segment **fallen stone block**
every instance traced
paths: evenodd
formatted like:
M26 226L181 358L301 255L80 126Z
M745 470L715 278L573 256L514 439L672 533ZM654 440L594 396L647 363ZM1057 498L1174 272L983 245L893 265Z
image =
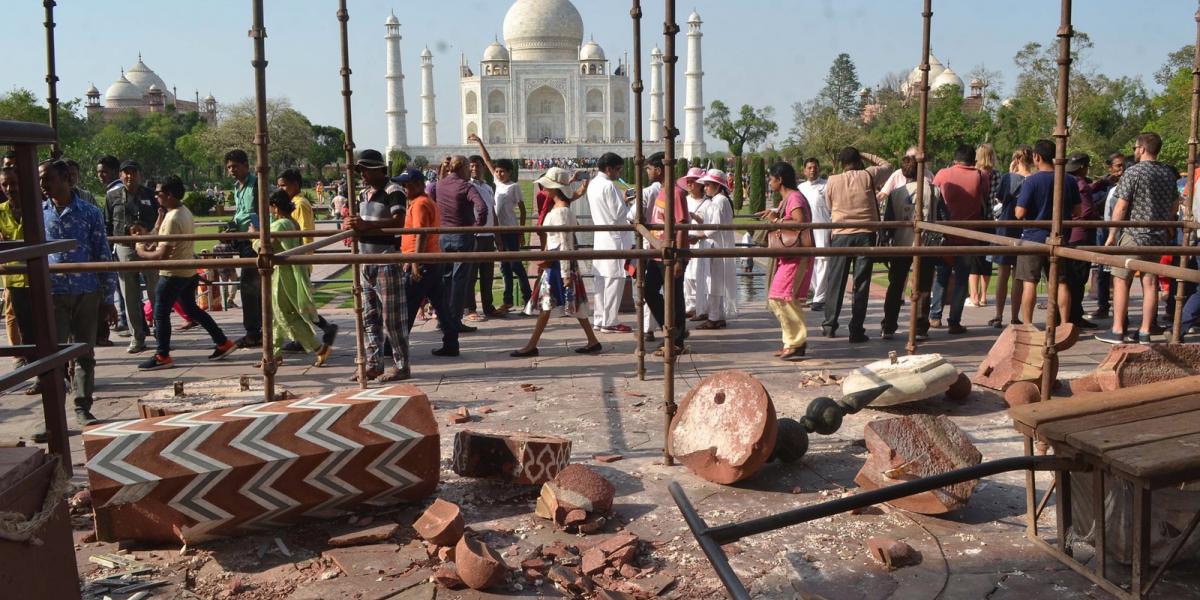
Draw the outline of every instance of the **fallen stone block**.
M498 553L483 542L470 536L464 536L459 541L455 549L457 571L459 576L466 585L475 590L481 590L494 587L504 582L507 568L502 558Z
M440 473L438 428L427 396L413 385L398 385L374 390L349 390L316 397L109 423L90 428L82 435L99 541L135 540L190 543L221 536L236 535L307 518L339 516L356 507L423 499L437 487Z
M623 456L619 454L593 454L593 459L599 462L604 463L611 463L623 460Z
M589 516L604 515L611 510L615 492L615 487L602 476L586 466L576 464L572 464L564 468L553 481L544 484L540 492L538 514L546 515L558 525L565 525L568 517L573 511L582 511Z
M743 371L731 370L709 375L684 396L671 423L668 444L672 455L695 474L715 483L730 484L753 475L770 457L775 445L777 430L775 409L765 388L751 375Z
M451 546L457 543L464 533L465 527L465 521L458 506L438 498L432 504L413 525L415 530L421 538L437 546Z
M342 572L348 576L353 577L364 575L381 576L387 576L396 575L407 571L414 561L405 562L400 560L397 553L398 548L397 544L375 544L371 545L329 549L323 552L322 556L333 561Z
M890 538L880 537L873 537L867 540L868 549L872 557L891 570L920 563L920 554L907 543Z
M1001 333L971 380L974 384L1004 392L1010 384L1018 381L1041 382L1044 365L1043 355L1045 340L1045 332L1030 324L1010 325ZM1078 339L1078 330L1073 324L1067 323L1056 326L1055 347L1059 352L1071 348ZM1058 369L1055 363L1049 366L1052 372L1052 379L1056 377Z
M957 425L945 416L912 415L874 421L865 425L864 436L869 457L855 478L855 482L865 489L874 489L979 464L983 457ZM972 480L889 502L895 507L922 514L942 514L965 506L977 484L977 480Z
M1124 344L1113 346L1092 375L1096 391L1112 391L1142 385L1200 375L1200 344L1165 344Z
M453 471L461 476L498 479L520 485L542 484L551 480L569 463L572 445L570 440L554 436L545 436L522 433L500 433L467 430L458 432L455 436L453 455Z
M958 400L970 393L970 382L966 381L966 394L962 393L961 387L955 388L961 372L939 354L897 356L893 351L888 358L870 363L851 372L842 382L842 394L847 395L877 387L885 383L893 386L872 401L872 406L888 406L918 401L948 393L954 387Z
M1041 394L1039 386L1033 382L1025 381L1020 381L1012 384L1004 393L1004 398L1006 402L1010 407L1039 402L1041 399Z
M333 547L346 547L385 542L391 539L400 532L400 524L391 523L332 537L328 540L328 544Z
M581 565L582 572L586 575L593 575L602 571L608 566L605 553L601 550L597 548L593 548L583 553Z

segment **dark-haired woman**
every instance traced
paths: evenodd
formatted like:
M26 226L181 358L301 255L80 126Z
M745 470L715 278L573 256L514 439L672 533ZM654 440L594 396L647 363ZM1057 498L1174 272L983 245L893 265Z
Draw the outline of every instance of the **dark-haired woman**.
M332 346L319 343L310 324L316 320L316 312L307 271L300 265L276 265L272 279L271 298L274 315L273 324L273 352L276 364L282 364L282 348L286 340L292 340L300 344L306 352L316 352L315 366L322 366L328 358ZM298 225L291 217L295 205L286 191L277 189L269 199L271 214L270 232L275 233L300 230ZM273 251L279 252L300 246L300 238L291 237L285 238L272 236L271 242ZM257 249L260 243L255 240L254 244Z
M784 360L805 356L807 332L802 305L811 283L811 259L807 257L778 257L776 261L774 273L769 285L767 306L780 322L783 347L774 354ZM794 169L789 163L779 162L771 167L768 179L769 189L783 200L777 215L765 211L761 215L777 223L809 223L813 219L809 202L797 188L797 177ZM800 230L796 245L800 247L811 247L815 246L811 230Z

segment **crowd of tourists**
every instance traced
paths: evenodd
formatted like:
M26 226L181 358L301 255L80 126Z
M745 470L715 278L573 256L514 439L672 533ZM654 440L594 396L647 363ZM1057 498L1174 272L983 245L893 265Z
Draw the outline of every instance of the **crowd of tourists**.
M432 172L411 168L392 178L382 152L362 150L353 167L360 182L355 211L335 184L332 210L344 229L354 229L362 254L517 252L524 247L525 235L510 228L536 223L537 249L564 256L530 262L499 259L503 296L494 299L495 262L472 260L416 264L392 257L361 267L366 380L394 383L411 377L410 332L419 314L435 314L442 339L433 356L460 357L460 336L478 330L472 323L521 315L537 316L529 340L510 356L537 356L539 340L554 315L575 317L584 335L575 352L589 355L605 351L600 335L634 334L654 342L665 321L665 287L672 286L675 323L656 352L687 353L688 329L723 330L737 313L737 259L702 257L676 261L668 272L660 258L645 261L645 301L651 315L638 333L618 318L635 260L593 259L589 281L578 259L565 254L580 248L573 227L582 202L595 225L629 226L641 211L647 224L662 225L668 217L698 226L675 232L678 247L727 249L735 246L734 217L729 174L694 167L666 186L662 153L646 157L647 188L634 190L621 180L624 158L609 152L594 160L595 172L550 165L534 183L535 201L528 215L514 160L493 159L477 135L478 155L446 157ZM1032 322L1049 259L1043 255L930 257L923 260L920 281L910 281L912 257L882 258L870 247L924 245L973 246L978 240L878 226L881 221L911 221L919 205L930 221L1051 220L1054 194L1054 143L1042 140L1015 149L1003 174L991 146L958 146L949 167L919 174L915 148L901 157L898 169L884 159L847 146L827 179L815 157L804 162L802 175L784 161L770 166L767 184L776 202L757 217L776 223L835 223L834 229L773 229L757 242L774 247L863 248L863 252L824 257L781 256L769 262L767 306L780 323L782 343L775 355L785 360L805 356L808 336L804 313L817 312L825 338L838 336L844 299L849 300L848 343L868 343L867 316L874 262L888 264L879 336L894 337L908 286L917 287L916 333L922 339L943 326L948 335L962 335L964 306L987 307L991 278L996 273L993 327ZM184 317L183 328L202 327L212 340L211 361L262 344L261 301L271 302L273 314L271 358L281 365L287 354L312 356L315 367L328 362L339 328L317 312L309 267L276 264L265 301L256 267L242 267L219 297L231 309L240 295L242 333L232 340L197 301L197 286L210 283L193 268L166 263L162 268L54 273L51 288L58 340L106 346L113 334L129 338L128 353L154 352L138 366L145 371L172 368L172 312ZM183 202L184 184L176 175L146 186L138 163L105 155L94 167L105 193L102 207L81 185L80 165L70 160L47 160L37 167L46 239L78 241L74 249L50 255L50 264L190 260L197 255L190 239L138 240L139 236L195 234L195 219ZM1158 161L1159 135L1138 135L1132 156L1107 155L1104 176L1091 180L1089 155L1070 155L1063 192L1064 246L1119 245L1132 257L1159 262L1161 256L1138 248L1186 244L1173 227L1070 227L1070 221L1177 221L1186 196L1176 170ZM1097 331L1096 338L1107 343L1146 342L1165 332L1158 320L1160 283L1157 276L1063 259L1057 295L1060 321ZM234 214L227 231L251 233L268 226L275 253L293 249L313 239L287 234L317 228L299 171L279 172L268 200L270 215L258 215L258 185L245 151L232 150L223 159L233 181ZM6 322L11 344L31 339L35 327L23 275L4 277ZM0 239L22 240L18 174L10 152L0 172ZM90 354L77 360L70 387L78 423L92 424L95 358ZM234 236L213 247L210 255L252 257L259 251L254 236ZM615 251L634 248L632 231L595 231L593 249ZM1047 226L997 227L994 233L1035 243L1048 241ZM1198 324L1200 293L1188 288L1182 332ZM1140 275L1142 294L1140 324L1128 321L1131 282ZM1090 289L1098 308L1085 314L1082 301ZM1160 286L1168 294L1167 314L1173 313L1175 286ZM431 228L474 227L473 232L431 232ZM398 236L399 227L426 230ZM1092 321L1112 319L1108 328Z

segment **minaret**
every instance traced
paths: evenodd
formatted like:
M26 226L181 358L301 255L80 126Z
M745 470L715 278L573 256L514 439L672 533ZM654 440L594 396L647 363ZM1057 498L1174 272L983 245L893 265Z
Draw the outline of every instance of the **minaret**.
M387 33L385 37L387 49L386 56L387 104L386 110L388 139L387 150L388 155L395 150L404 150L407 146L406 112L403 89L404 76L402 71L400 23L393 11L385 22Z
M647 141L659 141L663 134L663 103L662 68L663 64L661 51L656 45L651 52L650 93L649 120L649 134Z
M437 137L436 133L437 123L435 111L435 97L433 85L433 67L431 51L426 47L421 54L421 70L422 74L421 85L422 113L422 146L437 146Z
M701 55L701 17L695 10L688 19L688 59L686 77L685 129L684 134L685 138L682 155L690 159L702 157L705 153L704 133L703 129L704 109L702 82L703 75Z

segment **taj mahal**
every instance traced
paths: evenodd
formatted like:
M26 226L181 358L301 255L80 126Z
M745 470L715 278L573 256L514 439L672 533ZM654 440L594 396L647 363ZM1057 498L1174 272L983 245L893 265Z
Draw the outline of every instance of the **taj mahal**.
M388 152L398 150L432 159L439 155L472 153L475 147L466 141L473 133L485 141L494 156L512 158L587 158L611 151L625 156L633 154L633 97L631 93L632 67L627 56L611 61L595 39L584 41L583 17L570 0L515 0L503 20L503 43L497 38L483 49L479 63L470 63L464 53L457 65L460 137L447 144L438 141L432 53L427 46L420 54L421 145L408 145L400 25L394 13L385 21ZM685 108L676 122L682 124L679 156L691 158L705 155L701 53L701 17L694 11L687 21L687 66L685 74ZM647 121L643 134L646 155L662 149L664 85L662 53L656 46L643 63Z

